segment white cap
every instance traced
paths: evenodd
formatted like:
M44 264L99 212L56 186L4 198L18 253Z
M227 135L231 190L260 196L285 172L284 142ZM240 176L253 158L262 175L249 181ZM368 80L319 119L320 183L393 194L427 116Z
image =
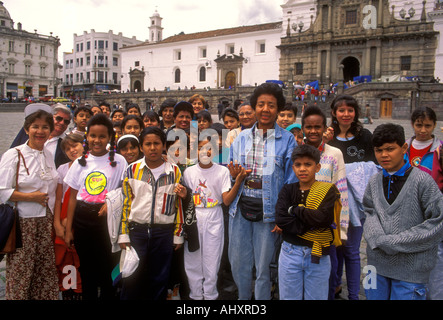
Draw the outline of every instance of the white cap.
M34 113L40 110L42 110L52 114L53 110L49 105L41 103L35 103L27 105L24 111L25 115L25 118Z

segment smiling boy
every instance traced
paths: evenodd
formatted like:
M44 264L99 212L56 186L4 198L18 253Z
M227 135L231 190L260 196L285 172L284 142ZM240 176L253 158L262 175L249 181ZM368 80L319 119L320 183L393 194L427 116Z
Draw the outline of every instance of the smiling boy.
M290 103L286 103L285 107L278 113L277 122L277 123L281 128L285 129L296 121L297 109L296 107L292 105L292 103L288 102Z
M340 278L337 272L338 264L337 256L335 247L341 245L341 239L347 239L347 232L349 220L349 214L348 191L346 176L346 170L343 155L341 150L325 143L323 140L323 136L327 130L326 117L319 107L315 106L311 106L305 110L302 119L302 128L305 138L305 143L315 147L320 151L320 159L321 169L316 175L316 179L319 181L334 183L338 189L341 195L341 201L342 207L340 215L340 224L336 231L340 230L340 237L337 236L330 251L330 255L332 266L331 273L329 299L334 299L335 293L335 288L339 286Z
M120 299L138 299L161 300L166 299L169 274L174 246L176 251L183 245L183 224L184 220L183 203L189 200L187 189L181 184L182 176L179 167L163 159L163 152L166 142L165 132L157 127L148 127L143 130L140 136L140 148L144 155L142 159L131 164L127 169L124 175L122 190L124 197L120 235L118 241L122 249L131 246L135 249L140 259L139 265L134 274L124 280Z
M368 265L374 266L376 273L375 277L376 285L366 288L366 295L369 300L425 300L427 284L430 272L435 264L437 256L437 247L443 238L443 196L436 183L429 174L411 166L404 158L407 151L408 146L405 140L403 127L390 123L378 126L373 133L373 142L376 159L384 169L372 177L366 189L363 200L363 204L366 216L364 227L364 234L367 244Z

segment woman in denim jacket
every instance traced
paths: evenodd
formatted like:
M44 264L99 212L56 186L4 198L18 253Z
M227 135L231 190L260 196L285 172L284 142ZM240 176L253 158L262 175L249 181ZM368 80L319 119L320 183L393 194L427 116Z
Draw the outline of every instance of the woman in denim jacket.
M254 293L255 300L267 300L271 298L271 284L269 267L275 248L277 234L280 230L275 226L275 207L279 192L284 184L296 182L296 178L292 168L291 154L296 145L293 135L276 124L277 115L286 103L282 90L278 85L271 83L264 83L256 88L251 98L251 105L256 113L257 121L251 129L243 130L234 141L230 149L230 163L229 167L233 180L243 167L249 173L240 188L237 196L230 206L229 211L229 256L234 280L238 288L239 300L247 300L252 298L252 275L253 265L257 269Z

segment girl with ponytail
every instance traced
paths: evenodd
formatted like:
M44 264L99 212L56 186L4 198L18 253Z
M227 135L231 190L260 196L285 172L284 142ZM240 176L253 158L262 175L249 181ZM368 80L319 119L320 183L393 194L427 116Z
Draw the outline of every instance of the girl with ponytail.
M83 300L111 299L115 296L110 275L116 262L112 254L111 245L107 227L107 211L105 199L107 193L121 186L121 179L127 163L124 157L116 153L115 146L115 134L112 123L105 114L97 114L89 120L84 141L84 151L82 157L74 161L67 174L64 181L71 189L67 213L67 221L64 241L69 246L75 245L80 261L80 275L82 280ZM98 294L98 287L100 287L100 298Z

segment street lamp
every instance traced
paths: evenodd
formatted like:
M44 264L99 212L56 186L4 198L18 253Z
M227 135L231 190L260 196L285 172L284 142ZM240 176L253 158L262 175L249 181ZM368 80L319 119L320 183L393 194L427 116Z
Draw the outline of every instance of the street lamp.
M292 24L292 28L296 33L298 30L299 34L301 33L304 26L304 24L302 20L297 24L298 23L294 23ZM300 35L299 37L299 42L300 40Z
M403 20L405 18L406 14L406 10L403 8L402 8L399 13L400 16Z

